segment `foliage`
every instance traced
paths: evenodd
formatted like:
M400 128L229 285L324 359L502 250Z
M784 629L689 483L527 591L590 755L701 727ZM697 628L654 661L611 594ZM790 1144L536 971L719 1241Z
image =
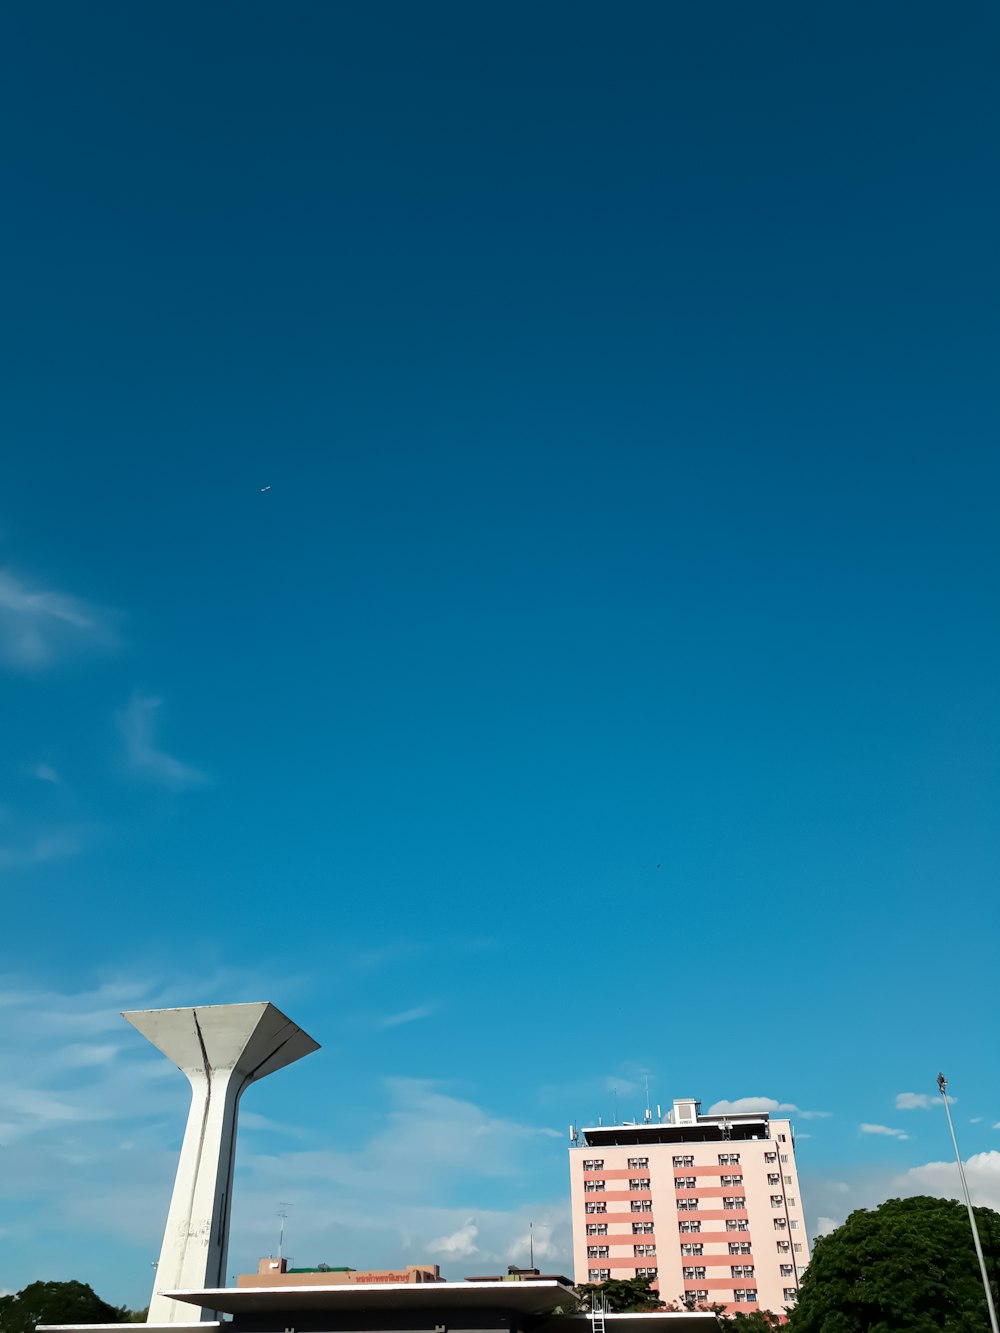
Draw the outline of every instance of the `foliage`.
M874 1210L857 1210L843 1225L818 1241L787 1323L792 1333L986 1333L990 1324L966 1208L955 1201L924 1197L890 1200ZM975 1210L995 1302L1000 1271L1000 1215L984 1207Z
M89 1285L75 1281L59 1282L36 1281L14 1295L0 1298L0 1333L32 1333L37 1324L74 1324L119 1323L127 1319L128 1312L109 1305L98 1297Z
M575 1290L584 1311L590 1311L594 1296L603 1297L608 1313L630 1313L655 1311L663 1308L663 1303L651 1288L649 1280L641 1278L627 1279L610 1279L602 1283L578 1285Z
M742 1330L746 1333L766 1333L782 1324L781 1317L769 1311L756 1310L748 1312L738 1311L728 1313L725 1305L718 1303L706 1304L702 1302L696 1302L690 1294L684 1294L665 1308L671 1311L707 1311L713 1313L721 1324L730 1325L736 1330Z

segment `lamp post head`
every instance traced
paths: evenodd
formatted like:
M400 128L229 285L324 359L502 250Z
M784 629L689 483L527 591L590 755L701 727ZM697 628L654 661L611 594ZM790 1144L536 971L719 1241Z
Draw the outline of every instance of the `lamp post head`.
M937 1085L939 1092L943 1097L945 1094L947 1085L947 1081L943 1073L939 1072L937 1076Z

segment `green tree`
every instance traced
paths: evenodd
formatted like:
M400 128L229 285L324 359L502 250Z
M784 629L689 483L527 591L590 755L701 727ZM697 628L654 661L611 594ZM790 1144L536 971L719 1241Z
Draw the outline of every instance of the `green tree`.
M611 1279L601 1283L579 1285L575 1289L583 1310L590 1311L594 1296L603 1297L608 1313L647 1312L662 1309L664 1304L652 1289L647 1278Z
M857 1210L843 1225L818 1241L787 1323L793 1333L989 1333L988 1314L966 1209L955 1201L924 1197L890 1200L873 1210ZM983 1207L975 1210L995 1300L1000 1259L1000 1215Z
M29 1285L15 1295L0 1299L0 1333L32 1333L37 1324L70 1324L121 1323L128 1313L109 1305L98 1297L89 1285L75 1281L57 1282L38 1282Z

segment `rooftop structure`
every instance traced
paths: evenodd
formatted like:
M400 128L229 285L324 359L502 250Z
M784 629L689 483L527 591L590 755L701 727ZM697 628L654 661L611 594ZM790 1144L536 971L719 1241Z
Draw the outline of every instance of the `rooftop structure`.
M676 1099L666 1117L591 1127L572 1131L571 1182L575 1278L578 1283L645 1277L663 1300L723 1304L729 1311L767 1309L779 1314L796 1299L800 1276L809 1259L791 1123L760 1112L737 1115L704 1115L697 1099Z

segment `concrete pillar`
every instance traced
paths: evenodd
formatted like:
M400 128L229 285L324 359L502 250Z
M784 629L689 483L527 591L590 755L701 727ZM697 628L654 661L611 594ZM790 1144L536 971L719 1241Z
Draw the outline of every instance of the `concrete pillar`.
M183 1071L192 1086L192 1100L180 1156L148 1316L148 1323L189 1323L191 1307L158 1294L163 1290L225 1287L238 1105L242 1093L250 1083L280 1069L319 1048L317 1043L270 1003L251 1003L126 1012L122 1016ZM213 1312L202 1310L202 1320L210 1319Z

